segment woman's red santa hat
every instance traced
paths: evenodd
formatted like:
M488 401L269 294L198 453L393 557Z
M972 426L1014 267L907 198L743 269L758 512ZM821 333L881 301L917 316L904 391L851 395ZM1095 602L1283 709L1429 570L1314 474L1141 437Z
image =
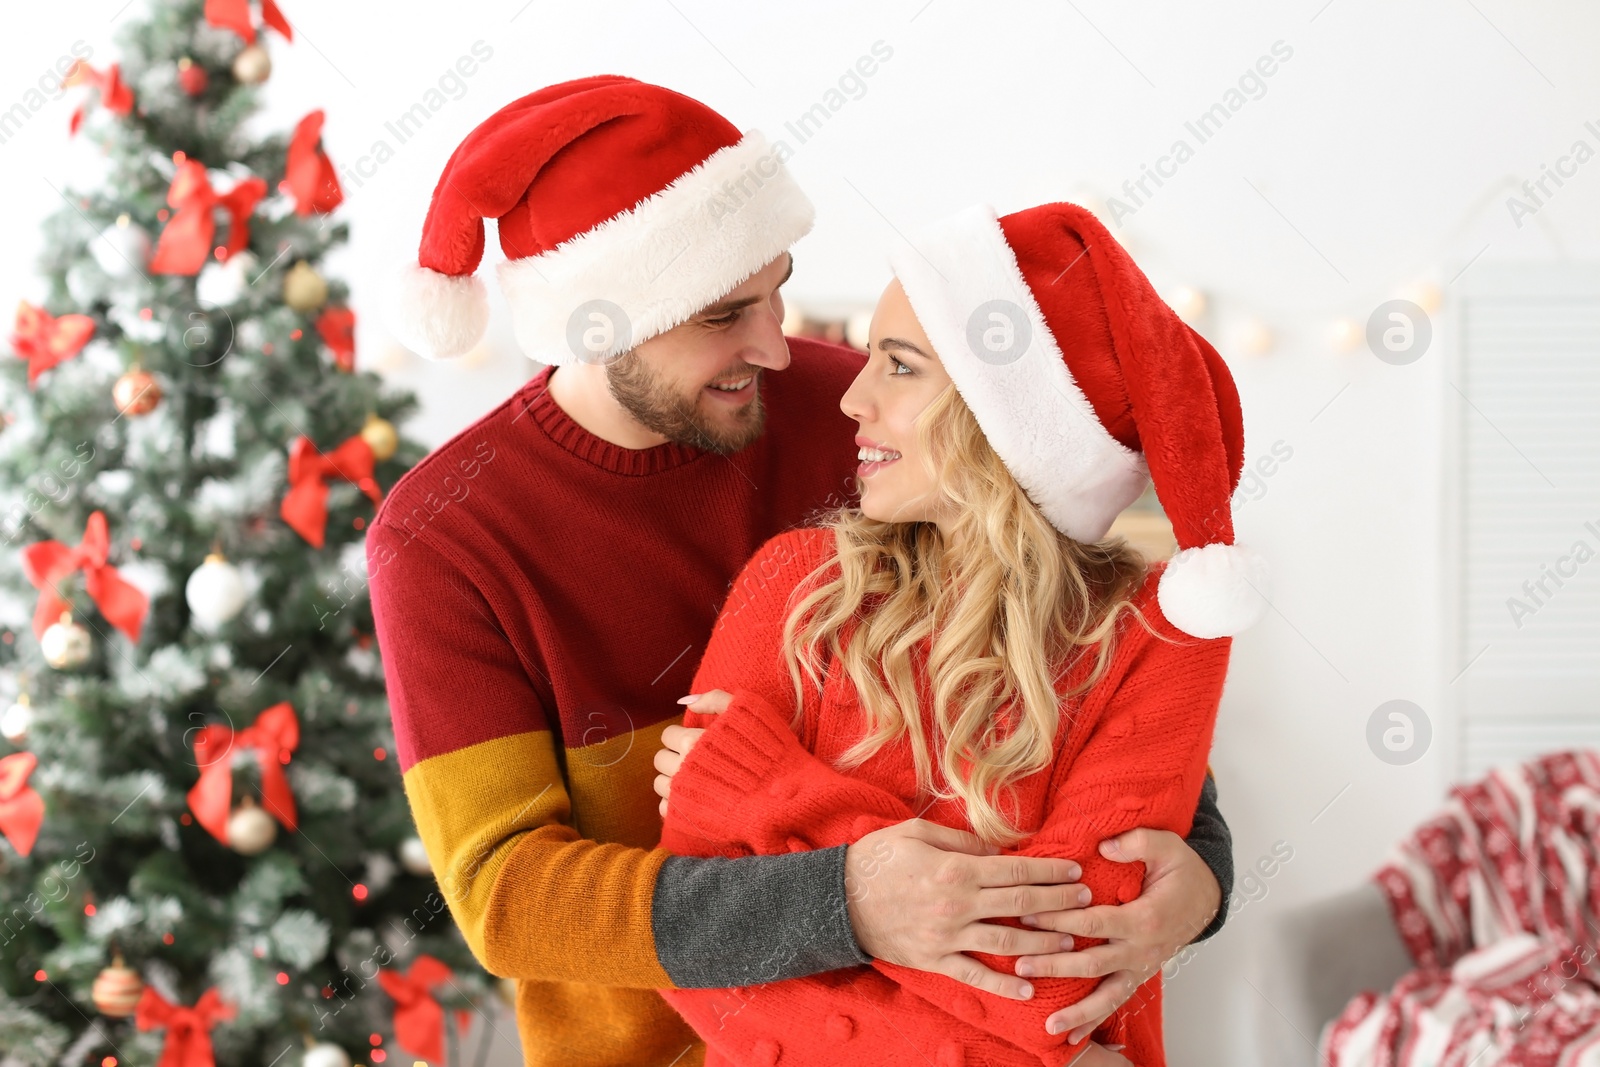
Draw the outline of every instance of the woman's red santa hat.
M1259 554L1235 543L1230 500L1243 470L1243 418L1233 380L1216 350L1165 304L1128 254L1089 211L1071 203L1053 203L1000 217L987 204L970 208L912 235L891 254L892 269L960 394L1007 468L1054 527L1076 540L1092 544L1105 536L1113 521L1152 481L1180 547L1160 578L1157 598L1163 613L1176 628L1201 639L1228 636L1252 626L1265 609L1267 569Z
M485 248L484 219L495 218L505 261L497 266L500 285L511 307L515 336L526 355L544 364L598 362L676 326L722 297L787 250L812 225L813 207L782 165L785 154L753 130L744 134L708 106L669 90L620 76L597 76L550 86L509 103L473 130L453 153L432 195L417 260L404 271L390 310L390 324L406 346L433 360L463 355L481 340L489 316L486 289L475 273Z

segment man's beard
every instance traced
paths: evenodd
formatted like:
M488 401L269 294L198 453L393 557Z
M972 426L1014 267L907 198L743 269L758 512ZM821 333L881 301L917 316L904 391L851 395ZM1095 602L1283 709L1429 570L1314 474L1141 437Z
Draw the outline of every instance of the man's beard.
M607 365L607 380L609 391L622 407L642 425L674 442L726 455L740 451L759 438L764 428L765 412L761 389L761 369L753 366L749 371L756 376L755 397L737 412L730 424L719 425L701 417L698 408L701 397L698 388L693 399L685 400L672 391L667 382L649 368L634 349Z

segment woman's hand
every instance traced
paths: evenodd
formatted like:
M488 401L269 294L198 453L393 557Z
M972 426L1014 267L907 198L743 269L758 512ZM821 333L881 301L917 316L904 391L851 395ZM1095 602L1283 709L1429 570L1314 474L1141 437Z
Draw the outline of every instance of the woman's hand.
M660 797L659 811L664 819L667 811L671 780L705 730L673 724L665 728L662 737L663 746L655 755L653 763L658 772L653 787ZM704 694L693 695L680 699L679 703L690 705L696 713L707 714L720 713L726 709L731 699L731 694L721 690L711 690Z
M1017 973L1032 976L1075 977L1107 976L1091 994L1046 1019L1047 1032L1058 1033L1070 1029L1069 1040L1079 1040L1093 1031L1171 957L1207 926L1223 901L1214 873L1181 837L1168 831L1138 828L1100 843L1101 856L1117 862L1143 861L1146 866L1142 895L1130 902L1028 916L1022 921L1037 928L1076 936L1108 939L1105 944L1081 950L1019 959Z

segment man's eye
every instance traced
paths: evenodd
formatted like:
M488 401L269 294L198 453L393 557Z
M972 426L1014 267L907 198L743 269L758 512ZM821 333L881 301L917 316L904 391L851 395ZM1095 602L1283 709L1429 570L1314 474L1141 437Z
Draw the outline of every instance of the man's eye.
M734 323L739 317L739 311L735 311L726 315L716 318L704 320L708 325L717 326L728 326Z

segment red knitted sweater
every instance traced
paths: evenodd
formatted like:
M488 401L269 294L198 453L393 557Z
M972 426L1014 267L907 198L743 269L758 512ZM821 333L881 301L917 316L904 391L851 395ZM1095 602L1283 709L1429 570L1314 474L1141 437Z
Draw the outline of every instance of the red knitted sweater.
M690 691L728 690L734 698L722 715L685 714L685 725L707 729L674 778L661 845L683 855L732 856L818 849L853 841L912 816L971 831L959 803L918 797L908 745L890 743L848 774L833 770L833 761L865 732L853 686L841 670L830 669L821 695L807 688L799 737L789 725L795 694L778 645L790 593L805 575L834 554L831 531L799 528L773 538L746 564L723 608ZM1110 668L1092 690L1066 704L1054 764L1019 781L1001 811L1032 835L1005 854L1073 858L1097 902L1127 902L1142 891L1143 864L1106 861L1097 842L1141 825L1187 834L1200 794L1230 650L1230 640L1198 640L1178 632L1162 616L1155 595L1158 565L1134 601L1159 637L1124 615ZM1093 991L1100 979L1035 979L1032 999L1017 1001L975 990L950 978L877 960L870 965L734 989L676 989L661 992L708 1043L706 1066L845 1063L918 1066L1065 1065L1085 1046L1044 1030L1047 1016ZM1163 1066L1159 973L1093 1035L1140 1067ZM974 953L987 966L1014 974L1014 958ZM1091 664L1082 660L1062 681L1080 678ZM925 736L933 736L931 710L924 718ZM918 679L927 709L926 678ZM925 662L925 643L912 662Z

